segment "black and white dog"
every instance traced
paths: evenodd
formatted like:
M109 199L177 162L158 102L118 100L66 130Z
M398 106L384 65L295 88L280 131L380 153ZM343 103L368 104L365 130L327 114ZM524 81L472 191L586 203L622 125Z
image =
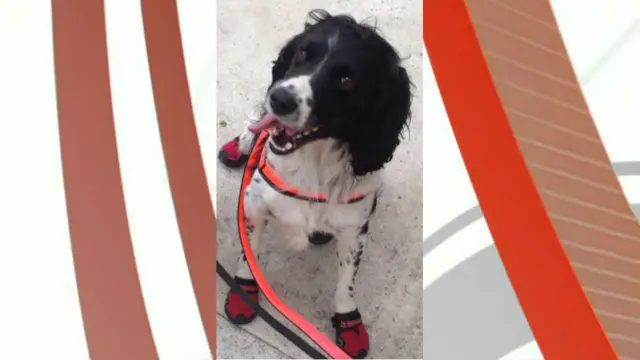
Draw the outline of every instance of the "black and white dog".
M326 202L311 201L284 194L257 171L245 193L245 219L252 249L257 255L266 225L272 222L295 249L305 249L310 243L318 245L334 239L337 243L338 261L338 275L335 293L335 315L332 319L338 345L354 358L366 357L368 349L368 337L354 298L355 278L368 234L369 220L374 211L382 184L381 171L384 165L391 160L410 118L411 82L396 50L377 31L375 27L357 22L349 15L333 16L321 9L310 12L303 31L291 38L281 50L272 68L272 82L266 95L263 116L251 123L240 138L240 147L247 153L257 133L269 131L266 159L279 176L290 185L306 192L326 194ZM230 291L225 309L233 323L248 323L256 316L235 293ZM240 258L235 280L257 299L257 290L245 258ZM358 201L346 201L349 195L360 194Z

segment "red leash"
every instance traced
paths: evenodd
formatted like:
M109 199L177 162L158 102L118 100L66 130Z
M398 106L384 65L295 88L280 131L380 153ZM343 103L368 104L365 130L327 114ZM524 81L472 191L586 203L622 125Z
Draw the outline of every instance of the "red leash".
M253 275L260 289L263 293L268 301L285 317L294 324L333 359L350 359L350 357L322 332L315 327L305 318L286 304L275 292L271 287L261 271L251 248L245 225L244 203L245 189L249 184L256 169L260 166L264 172L267 161L261 161L263 158L263 153L268 136L268 132L262 132L255 143L243 174L239 198L238 215L238 224L240 237L242 246L246 260ZM359 200L360 193L350 198L350 202Z

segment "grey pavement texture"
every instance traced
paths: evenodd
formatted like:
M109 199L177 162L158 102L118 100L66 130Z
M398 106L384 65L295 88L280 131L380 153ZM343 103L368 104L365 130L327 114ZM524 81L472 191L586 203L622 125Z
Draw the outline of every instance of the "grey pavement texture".
M356 298L371 339L369 358L422 358L422 114L422 3L417 0L304 1L284 0L269 2L239 0L218 2L217 39L218 68L217 85L218 92L217 141L219 146L240 133L247 117L263 97L271 75L270 66L280 48L289 37L302 30L307 13L313 8L323 8L334 14L349 13L359 20L376 21L383 34L399 51L405 60L404 64L415 86L410 129L391 163L387 164L386 184L377 213L370 226L372 237L365 250L357 280ZM267 231L264 252L259 263L269 282L281 298L333 339L333 331L329 320L333 312L333 293L337 274L333 244L296 254L277 241L277 234ZM307 358L303 353L260 319L240 328L225 322L222 314L218 319L218 358ZM228 170L219 164L217 171L217 259L233 273L240 248L237 230L236 213L241 174L240 170ZM223 306L228 286L218 280L218 313L223 314ZM262 297L261 302L272 314L276 313Z
M273 346L232 324L228 321L224 315L217 315L216 321L217 327L217 341L216 358L221 359L283 359L288 357L284 353L278 350Z

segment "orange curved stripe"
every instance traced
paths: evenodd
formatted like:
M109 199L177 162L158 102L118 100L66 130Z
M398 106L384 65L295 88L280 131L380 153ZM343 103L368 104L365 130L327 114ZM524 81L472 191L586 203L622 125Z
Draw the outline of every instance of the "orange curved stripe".
M546 359L617 359L616 355L570 263L526 164L492 79L464 0L425 0L423 8L423 34L428 53L455 136L490 231L517 296L540 348Z
M142 10L148 56L154 97L165 161L178 223L187 262L195 294L212 356L215 358L216 334L216 280L215 262L216 226L214 213L201 154L193 112L184 59L176 0L142 0Z
M65 192L79 297L90 356L92 360L152 360L158 358L145 307L136 267L126 211L118 161L110 88L103 1L52 0L55 71L60 135Z
M637 265L625 259L640 260L640 226L625 197L576 76L551 4L549 0L540 0L535 2L509 1L508 5L497 0L466 0L466 4L491 74L523 156L571 264L617 355L623 358L637 358L640 354L640 326L632 321L640 316L640 288L621 278L637 278L640 273ZM596 141L583 141L585 137Z

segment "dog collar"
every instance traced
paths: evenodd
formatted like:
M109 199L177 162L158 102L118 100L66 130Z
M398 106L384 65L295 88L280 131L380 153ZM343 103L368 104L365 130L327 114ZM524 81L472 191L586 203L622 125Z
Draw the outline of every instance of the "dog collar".
M262 131L259 136L252 150L247 164L247 168L252 171L258 170L263 179L274 189L280 193L287 196L293 197L297 199L318 202L326 202L328 197L325 193L316 193L306 192L286 182L275 170L267 159L267 148L266 144L270 134L266 131ZM367 194L360 192L354 192L342 200L343 203L354 203L363 200Z

